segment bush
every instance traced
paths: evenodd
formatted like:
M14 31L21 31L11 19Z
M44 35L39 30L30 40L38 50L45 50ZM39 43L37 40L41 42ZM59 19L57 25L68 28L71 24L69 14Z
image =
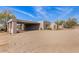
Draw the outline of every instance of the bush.
M52 30L52 28L48 28L48 30Z
M4 31L5 29L4 25L2 24L0 24L0 31Z
M76 18L71 18L67 20L64 25L65 28L71 28L75 26L76 24L77 26L77 22Z

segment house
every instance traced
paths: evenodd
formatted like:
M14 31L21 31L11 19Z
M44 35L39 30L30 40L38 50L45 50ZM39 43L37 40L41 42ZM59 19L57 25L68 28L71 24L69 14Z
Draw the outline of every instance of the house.
M40 22L39 30L47 30L50 26L50 22L46 21L40 21L39 24Z
M57 24L53 23L52 22L50 26L51 30L56 30L57 28Z
M16 33L18 29L19 30L21 31L34 30L39 30L40 23L31 21L23 20L10 19L7 24L7 31L12 34Z
M57 26L55 23L51 23L46 21L36 22L26 20L22 20L10 19L7 24L7 31L12 34L17 33L19 30L19 32L24 31L39 30L46 30L50 27L53 31L54 30L58 27Z

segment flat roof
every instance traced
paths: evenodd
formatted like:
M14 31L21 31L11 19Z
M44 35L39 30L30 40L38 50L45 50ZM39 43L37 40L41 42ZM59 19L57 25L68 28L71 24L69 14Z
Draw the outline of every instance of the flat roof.
M15 22L27 24L29 23L30 24L41 24L39 22L35 22L27 20L23 20L17 19L16 20L10 19L8 22L8 23L14 21Z
M37 22L35 22L27 20L21 20L17 19L16 21L19 23L25 23L36 24L40 24Z

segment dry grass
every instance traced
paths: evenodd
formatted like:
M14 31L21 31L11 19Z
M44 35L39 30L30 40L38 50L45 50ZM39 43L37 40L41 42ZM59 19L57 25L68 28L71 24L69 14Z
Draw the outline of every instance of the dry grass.
M8 39L7 42L9 43L2 46L0 46L0 52L79 52L79 29L71 29L69 30L65 30L51 31L28 31L21 33L13 35L10 35L6 33L1 34L3 33L0 34L0 39Z

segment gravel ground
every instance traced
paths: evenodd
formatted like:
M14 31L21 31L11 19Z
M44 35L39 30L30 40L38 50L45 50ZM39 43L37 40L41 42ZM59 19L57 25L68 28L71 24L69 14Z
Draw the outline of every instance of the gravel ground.
M44 31L27 31L25 32L12 35L11 35L7 33L0 33L0 40L6 40L7 43L2 45L0 45L0 52L11 52L9 53L13 52L13 53L17 52L15 53L20 52L18 53L22 52L20 53L27 53L25 52L30 53L28 52L32 53L30 52L35 53L33 52L37 53L40 52L38 53L43 53L43 52L45 53L52 52L50 53L55 52L61 52L59 53L63 52L61 53L68 52L79 52L79 29L71 29L69 30L65 30L51 31L46 30Z

